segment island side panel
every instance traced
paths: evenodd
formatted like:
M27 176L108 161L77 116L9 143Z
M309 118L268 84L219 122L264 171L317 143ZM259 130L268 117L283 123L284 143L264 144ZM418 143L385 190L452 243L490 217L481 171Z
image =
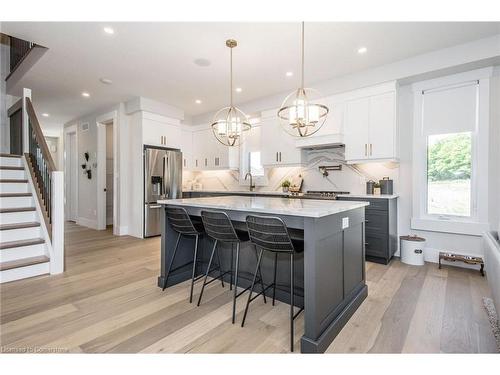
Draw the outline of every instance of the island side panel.
M304 237L305 241L304 262L305 311L304 334L301 340L301 351L307 353L324 352L365 298L367 294L364 266L364 208L353 210L317 219L304 219ZM342 229L342 218L348 218L349 224L348 228Z

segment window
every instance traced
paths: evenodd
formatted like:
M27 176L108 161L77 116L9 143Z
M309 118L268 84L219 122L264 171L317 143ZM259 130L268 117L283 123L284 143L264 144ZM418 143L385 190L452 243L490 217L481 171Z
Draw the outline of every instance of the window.
M472 169L471 154L472 136L471 132L432 135L428 136L427 141L427 213L430 215L447 215L467 217L471 217L471 181Z
M264 176L264 168L261 163L261 152L259 151L253 151L248 153L249 157L249 169L251 174L255 177L260 176Z
M413 114L414 118L412 146L412 162L413 184L411 229L472 235L477 236L488 229L489 208L488 203L489 170L488 166L490 83L492 68L486 68L416 83L412 85L414 96Z

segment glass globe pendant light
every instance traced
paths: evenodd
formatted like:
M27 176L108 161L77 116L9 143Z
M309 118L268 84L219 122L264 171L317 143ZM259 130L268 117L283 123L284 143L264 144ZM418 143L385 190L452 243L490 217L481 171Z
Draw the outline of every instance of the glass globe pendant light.
M233 48L237 46L236 40L230 39L226 41L226 46L230 48L230 106L223 108L216 113L211 127L214 135L218 141L227 146L237 146L241 144L243 133L251 129L251 125L248 121L247 117L243 111L233 105L233 77L232 60Z
M304 87L304 22L302 22L302 42L301 47L302 57L301 86L286 97L281 107L278 111L278 116L281 124L285 132L296 137L305 137L310 136L317 132L323 125L329 111L328 107L322 103L320 99L321 95L318 91L313 89Z

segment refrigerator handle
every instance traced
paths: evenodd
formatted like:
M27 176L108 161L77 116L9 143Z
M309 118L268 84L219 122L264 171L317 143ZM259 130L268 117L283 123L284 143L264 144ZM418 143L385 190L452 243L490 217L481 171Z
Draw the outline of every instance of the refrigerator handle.
M163 186L165 198L169 198L170 194L170 188L169 169L169 160L167 155L163 155Z

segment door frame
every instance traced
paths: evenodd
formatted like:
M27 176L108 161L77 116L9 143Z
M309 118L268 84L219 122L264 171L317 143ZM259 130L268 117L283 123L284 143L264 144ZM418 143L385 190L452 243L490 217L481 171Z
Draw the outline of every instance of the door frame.
M113 126L113 235L119 235L118 209L118 188L117 184L118 172L118 160L117 137L117 110L96 117L97 133L97 217L97 230L106 230L106 194L104 190L106 183L106 126ZM111 121L113 125L105 125Z
M76 156L76 165L72 167L74 167L75 180L74 183L76 183L75 190L76 190L75 211L75 216L74 218L75 222L78 222L79 214L79 201L78 187L79 189L78 178L78 137L77 124L75 124L64 128L63 137L64 135L64 151L63 155L64 167L64 172L65 176L70 176L70 160L71 160L67 154L68 150L69 140L70 134L75 134ZM70 216L67 203L71 193L69 190L69 184L65 182L64 197L65 217L69 218ZM69 181L69 178L66 180Z

